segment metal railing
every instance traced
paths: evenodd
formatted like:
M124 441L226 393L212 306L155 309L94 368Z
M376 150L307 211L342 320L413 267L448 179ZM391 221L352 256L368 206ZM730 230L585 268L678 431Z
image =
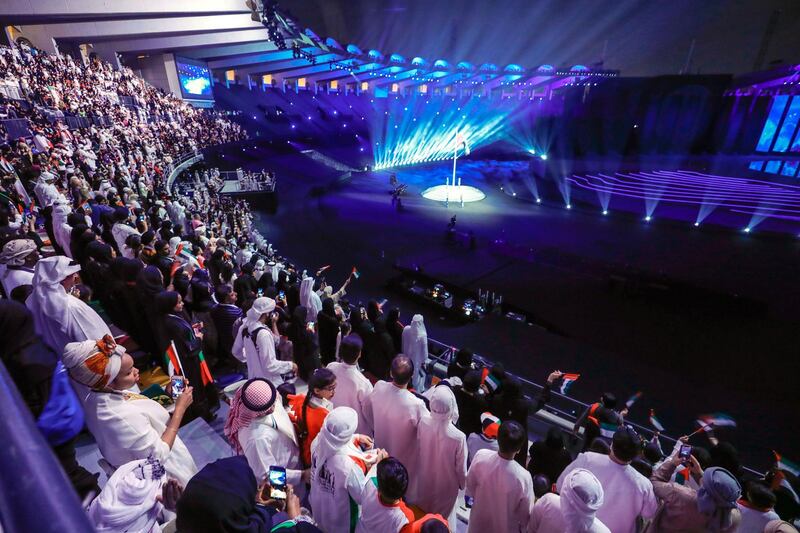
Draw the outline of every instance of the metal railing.
M276 179L266 183L258 183L264 187L255 189L242 189L239 180L239 176L237 171L220 171L219 174L221 179L226 182L234 181L239 182L237 192L274 192L276 185Z
M171 193L174 182L183 170L200 161L204 158L203 154L199 151L195 150L195 151L182 154L172 161L167 167L166 190Z

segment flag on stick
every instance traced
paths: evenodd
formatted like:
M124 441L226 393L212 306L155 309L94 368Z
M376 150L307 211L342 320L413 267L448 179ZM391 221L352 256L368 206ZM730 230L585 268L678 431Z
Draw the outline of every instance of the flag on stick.
M174 341L171 341L169 346L167 347L166 354L168 373L170 377L174 375L184 375L178 352L174 344Z
M356 267L354 266L352 269L351 274L355 279L359 279L360 278L360 274Z
M703 425L718 427L726 426L731 427L736 427L736 422L731 416L724 413L711 413L713 414L700 415L697 420Z
M776 467L781 470L789 472L796 476L800 476L800 465L798 465L781 456L778 452L774 451L773 452L776 462Z
M574 382L578 380L581 374L571 373L569 374L564 374L562 377L562 382L560 390L560 394L566 394L567 392Z
M664 431L664 427L661 423L655 416L654 409L650 409L649 421L650 423L657 431L662 432Z
M627 400L625 404L628 409L630 409L637 400L641 397L643 393L639 391L632 396Z

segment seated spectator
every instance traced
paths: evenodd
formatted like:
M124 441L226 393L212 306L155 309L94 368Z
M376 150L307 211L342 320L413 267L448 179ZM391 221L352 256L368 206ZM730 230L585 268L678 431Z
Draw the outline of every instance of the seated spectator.
M30 239L15 239L6 243L2 248L2 253L0 253L0 279L4 293L8 298L14 288L21 285L32 284L35 263L39 260L39 255L34 241Z
M281 402L276 401L278 397L277 391L269 380L262 378L256 378L247 381L236 393L232 401L224 432L236 453L245 455L251 468L258 479L262 479L268 474L270 466L277 465L286 468L287 482L298 487L304 486L308 479L308 472L302 469L298 442L294 427Z
M639 454L641 447L640 437L632 428L621 428L614 435L609 456L589 451L581 453L562 473L557 482L558 493L563 490L564 481L572 470L579 468L588 470L599 480L604 490L604 502L597 513L597 517L614 533L635 533L638 516L647 519L655 515L658 503L653 491L653 487L649 480L637 472L630 464Z
M373 386L363 374L358 366L363 344L360 338L356 335L348 335L342 339L339 351L341 362L331 362L326 368L336 375L337 385L337 392L331 401L335 407L347 406L355 410L359 417L358 432L369 436L372 432L364 416L364 409L367 399L373 390Z
M479 450L486 449L494 451L498 450L497 436L501 420L488 411L481 414L481 423L482 429L480 433L472 433L467 437L468 459L468 466L471 465L473 458Z
M356 506L364 503L366 475L372 465L388 456L384 450L376 450L373 454L366 456L354 443L358 421L358 417L355 411L347 407L337 407L326 418L321 431L312 444L311 483L309 500L314 511L315 520L325 533L350 533L352 526L358 519L358 511Z
M762 481L751 481L746 484L744 494L745 498L740 499L737 503L737 506L741 515L741 521L737 531L741 533L751 533L762 532L768 523L780 518L774 510L776 498L773 492Z
M313 373L308 383L308 393L290 396L290 416L295 427L300 445L302 463L307 467L311 464L311 445L321 429L325 419L334 408L331 400L335 395L337 384L336 376L329 369L319 368Z
M564 470L572 461L571 455L566 449L563 435L561 430L555 426L548 427L548 429L545 439L536 442L531 445L529 450L530 454L530 459L527 467L532 477L542 473L552 482L556 481Z
M527 435L516 421L505 421L501 424L498 434L499 451L496 453L489 450L480 450L476 455L467 474L466 494L474 499L467 532L472 533L481 533L490 531L509 532L523 530L529 522L530 508L534 500L532 481L529 473L513 459L527 443Z
M405 504L403 500L409 483L408 472L401 462L393 457L388 457L381 460L370 472L365 484L359 521L355 529L356 533L371 533L376 532L399 533L402 528L414 521L414 514Z
M321 531L307 517L302 515L299 500L292 490L291 485L287 485L287 497L285 502L269 498L269 486L266 480L259 485L244 457L237 456L218 460L205 466L185 487L177 503L177 530L182 533L210 533L231 532L266 533L273 531L289 533L317 533Z
M561 533L565 532L586 533L610 533L610 531L596 516L598 509L604 504L604 494L603 487L597 479L590 471L578 468L573 470L565 477L564 482L560 495L549 493L537 500L531 511L530 521L527 529L528 533Z
M417 464L419 475L411 481L408 500L427 512L446 516L451 529L456 530L456 501L460 490L465 488L467 469L467 448L465 435L454 426L458 415L455 397L449 387L444 386L436 388L430 400L430 413L423 415L418 427L418 447Z
M166 470L158 460L151 457L144 460L132 461L123 465L109 478L100 494L91 502L87 510L90 521L98 533L116 533L122 531L138 531L143 532L160 531L158 523L164 521L163 510L174 511L183 488L174 480L167 480Z
M139 372L133 365L133 359L109 335L100 340L69 343L65 349L63 362L71 378L83 387L81 394L86 414L86 424L94 437L103 456L112 466L119 467L131 461L145 459L151 456L161 462L169 475L184 484L197 472L194 460L177 433L186 411L193 401L192 386L187 384L186 389L177 398L172 416L158 403L146 397L129 391L138 382Z

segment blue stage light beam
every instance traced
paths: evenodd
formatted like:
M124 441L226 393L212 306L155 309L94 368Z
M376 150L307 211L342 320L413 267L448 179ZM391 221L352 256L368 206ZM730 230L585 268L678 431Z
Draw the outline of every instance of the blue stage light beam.
M376 170L401 166L452 159L457 135L462 134L472 149L494 142L505 134L509 116L516 107L499 105L487 99L472 98L465 100L442 98L429 99L421 95L415 95L401 100L390 99L376 102L379 111L375 115L376 121L372 126L372 137L378 143L374 152ZM459 156L463 156L463 151L459 149Z

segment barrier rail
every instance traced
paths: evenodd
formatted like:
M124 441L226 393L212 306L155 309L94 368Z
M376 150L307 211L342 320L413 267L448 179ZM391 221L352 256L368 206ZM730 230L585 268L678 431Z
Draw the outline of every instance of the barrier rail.
M590 405L551 389L551 399L547 405L537 412L529 415L529 420L538 417L548 423L558 425L564 429L571 430L577 418ZM434 365L438 364L443 366L445 371L459 349L433 339L429 339L428 359L433 361ZM543 389L542 385L513 374L505 372L519 380L525 397L532 400L537 393ZM654 430L626 419L625 424L631 426L642 435L655 435ZM664 451L668 454L674 446L678 439L659 433L659 437L669 443L669 447L664 447ZM491 361L477 354L473 354L473 359L478 361L480 365L491 367ZM763 472L742 466L743 470L758 476L763 476ZM435 353L431 353L431 346L436 348ZM551 417L544 414L551 413Z
M0 419L0 432L3 436L3 451L0 455L0 523L3 531L12 532L57 531L65 533L79 533L94 531L70 483L47 443L36 426L32 417L4 364L0 361L0 404L2 408Z
M194 164L204 159L203 154L199 151L193 151L178 156L167 168L168 172L166 182L166 188L169 193L171 193L173 184L175 180L182 171Z
M276 180L272 180L271 182L267 183L259 183L262 185L266 185L262 188L254 189L240 189L241 183L238 183L239 187L236 192L274 192L276 185ZM239 182L239 178L238 171L219 171L220 176L223 181L234 181Z
M32 135L28 119L22 118L18 118L16 119L10 119L0 120L0 122L7 133L7 137L10 139L17 139L21 137L28 137Z

